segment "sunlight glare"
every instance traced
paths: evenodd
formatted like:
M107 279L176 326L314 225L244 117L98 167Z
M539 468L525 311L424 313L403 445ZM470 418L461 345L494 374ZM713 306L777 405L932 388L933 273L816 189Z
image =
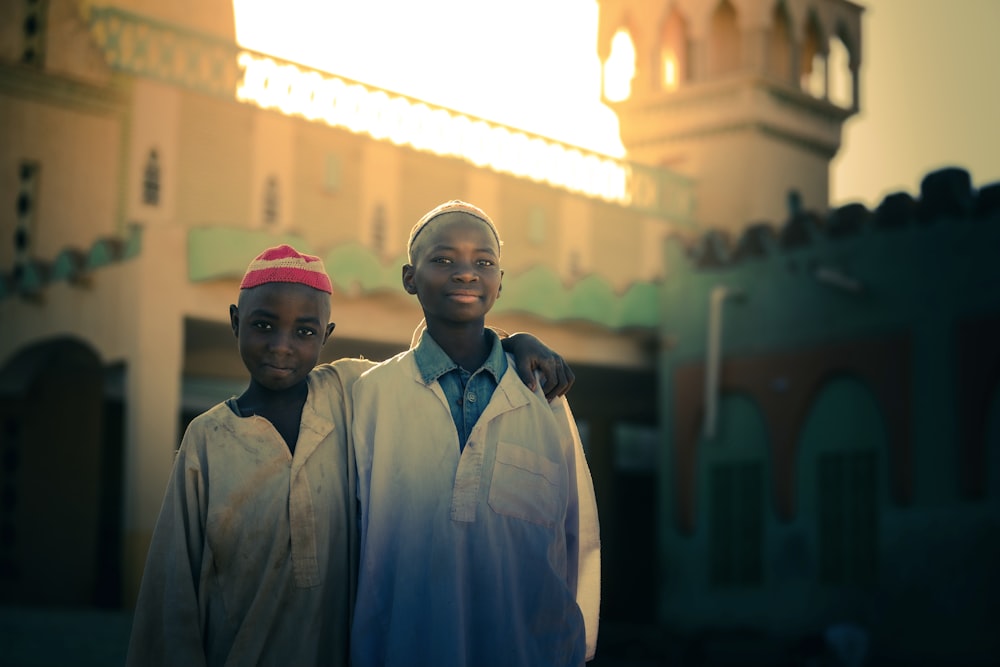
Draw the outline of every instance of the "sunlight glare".
M676 54L672 51L667 51L664 57L664 61L663 65L664 69L664 85L667 90L677 90L679 83L678 70L678 62Z
M279 4L269 0L233 0L237 41L241 46L346 78L614 157L624 156L614 112L601 102L601 69L596 48L598 8L596 0L509 0L503 4L471 2L464 0L426 0L418 4L407 0L288 0ZM557 47L553 46L552 31L557 26L561 36Z
M612 102L619 102L628 99L631 94L631 83L635 73L635 49L631 38L628 32L624 30L619 30L612 39L610 55L605 65L604 80L605 97Z

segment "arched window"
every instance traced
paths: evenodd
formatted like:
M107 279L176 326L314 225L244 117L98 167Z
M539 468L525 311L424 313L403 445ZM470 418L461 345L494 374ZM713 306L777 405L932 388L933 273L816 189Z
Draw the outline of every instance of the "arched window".
M767 69L768 73L785 82L792 83L792 41L789 17L784 2L777 2L772 13L771 27L768 42L768 54Z
M800 70L800 87L805 91L818 98L824 98L826 94L826 54L824 50L824 40L815 14L810 14L805 30L801 53Z
M813 550L817 557L815 571L819 583L835 585L851 584L869 585L875 582L878 565L878 524L880 509L888 495L885 470L886 428L878 405L868 387L854 377L836 377L828 380L817 394L801 432L797 465L797 494L802 504L802 520L813 540Z
M771 486L768 459L769 444L766 425L759 407L753 399L741 394L729 393L721 396L718 408L718 430L712 440L702 439L699 444L698 478L701 513L707 520L707 529L708 579L715 588L743 588L760 586L765 583L764 554L770 516L768 500Z
M157 206L160 200L161 176L161 171L159 163L157 150L153 147L148 154L146 164L143 171L142 186L142 200L143 204L151 206Z
M736 12L729 0L723 0L718 6L713 15L711 23L709 43L709 74L714 76L729 73L738 70L741 62L741 39Z
M44 63L45 51L46 18L48 11L48 0L26 0L22 3L24 10L22 25L22 47L21 62L27 65L40 66Z
M376 205L373 215L371 226L371 245L377 256L385 256L387 253L387 226L385 209L384 204L380 203Z
M828 83L828 95L829 101L843 108L854 108L854 89L853 74L850 67L850 49L843 37L839 35L830 39L829 46L829 55L827 61Z
M671 12L663 27L661 44L662 44L660 61L661 71L659 82L662 88L668 90L675 90L688 79L688 46L687 29L684 19L675 7Z
M273 225L278 223L280 214L279 183L277 177L272 175L268 177L265 184L263 210L263 220L265 225Z
M636 54L634 45L631 37L627 30L622 29L617 31L612 39L610 56L604 65L604 94L607 100L614 102L623 101L629 98L631 94L631 83L635 75L636 67Z

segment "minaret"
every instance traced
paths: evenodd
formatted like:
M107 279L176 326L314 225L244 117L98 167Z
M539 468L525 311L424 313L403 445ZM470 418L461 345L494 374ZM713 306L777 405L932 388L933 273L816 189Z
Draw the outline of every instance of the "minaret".
M602 98L619 116L621 138L630 160L670 168L696 179L697 218L703 226L738 231L750 223L763 221L778 224L786 220L789 192L796 191L804 208L821 212L828 207L830 162L841 145L841 125L859 109L858 76L861 60L861 6L847 0L599 0L598 51L603 69Z

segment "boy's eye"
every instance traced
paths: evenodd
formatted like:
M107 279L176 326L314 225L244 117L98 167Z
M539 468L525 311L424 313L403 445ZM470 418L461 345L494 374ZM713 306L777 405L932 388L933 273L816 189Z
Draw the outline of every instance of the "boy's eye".
M269 330L271 328L271 324L269 322L261 321L252 322L252 326L259 329Z
M494 261L487 259L481 259L477 261L478 266L489 267L494 265Z
M316 331L312 329L306 328L300 328L298 331L300 335L307 336L307 337L316 335Z
M445 257L437 257L432 259L432 263L444 264L448 264L452 263L452 259Z

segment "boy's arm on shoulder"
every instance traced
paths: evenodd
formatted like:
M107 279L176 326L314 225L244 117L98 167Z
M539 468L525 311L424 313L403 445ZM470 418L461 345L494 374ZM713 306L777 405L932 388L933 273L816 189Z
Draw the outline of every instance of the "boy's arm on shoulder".
M126 665L130 667L168 665L205 665L204 641L198 591L204 550L204 531L206 507L206 489L198 461L205 445L199 420L195 420L187 431L175 460L150 543L134 614Z
M590 472L574 417L565 398L559 397L551 401L550 408L559 426L567 453L567 462L570 473L570 488L566 527L570 584L575 585L577 603L581 610L585 623L586 645L586 659L591 660L595 656L599 621L600 595L600 535L596 499Z
M550 401L567 393L575 382L575 375L567 362L557 353L532 334L525 332L519 332L501 337L501 346L515 358L515 369L520 378L533 392L536 388L537 380L536 374L540 373L543 391L546 399Z

